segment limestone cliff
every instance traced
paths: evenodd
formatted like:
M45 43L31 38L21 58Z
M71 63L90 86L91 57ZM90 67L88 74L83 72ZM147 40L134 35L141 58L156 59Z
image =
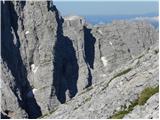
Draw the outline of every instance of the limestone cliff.
M150 23L142 22L116 21L110 24L93 26L87 23L82 17L76 16L70 16L62 18L52 1L14 1L1 1L1 85L1 118L36 118L44 116L48 118L110 118L120 111L122 111L124 106L128 106L124 109L127 109L133 101L138 99L138 95L147 87L158 87L158 55L159 51L156 45L158 42L158 32ZM156 110L153 109L154 115L151 113L149 117L144 117L147 113L142 109L147 109L148 105L152 105L153 102L157 95L150 98L144 106L134 106L135 110L131 111L128 115L122 116L125 118L134 118L134 114L136 114L143 118L156 118L157 109L157 101L155 105ZM144 116L140 116L137 112L138 110L142 112Z

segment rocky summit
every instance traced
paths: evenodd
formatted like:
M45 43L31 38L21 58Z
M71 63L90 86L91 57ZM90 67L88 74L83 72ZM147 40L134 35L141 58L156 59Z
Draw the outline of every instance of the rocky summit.
M159 118L159 103L158 99L159 95L159 73L158 58L159 60L158 35L159 31L146 21L129 21L125 20L113 21L112 23L101 25L92 25L86 22L84 18L79 16L71 16L61 17L53 1L14 1L1 1L1 82L1 118L63 118L85 118L89 119L100 118L124 119L137 118Z

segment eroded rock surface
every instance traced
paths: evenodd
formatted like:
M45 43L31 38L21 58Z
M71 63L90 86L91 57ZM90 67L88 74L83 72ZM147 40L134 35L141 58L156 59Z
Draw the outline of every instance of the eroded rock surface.
M125 116L124 119L129 119L127 118L132 119L134 119L132 118L137 119L141 118L148 119L155 119L159 118L159 98L158 100L159 96L159 93L157 93L151 97L146 103L144 106L136 106L133 111Z
M1 1L1 22L2 20L1 28L2 32L1 45L1 67L2 71L1 76L1 103L2 107L1 112L2 118L37 118L46 115L47 118L109 118L118 111L122 109L121 106L129 106L131 101L135 100L142 90L149 86L154 87L158 85L158 55L159 51L156 45L158 42L158 31L148 23L141 21L143 22L116 21L110 24L93 26L86 23L82 17L76 16L70 16L62 18L59 14L58 11L51 1ZM133 112L125 116L126 117L134 118L134 114L136 114L138 110L143 110L144 115L139 117L146 118L145 113L146 113L147 105L138 108L138 105ZM156 114L158 109L156 109L151 117L157 118ZM152 104L152 100L148 100L151 102L145 104ZM153 97L154 102L155 97Z
M109 118L117 112L123 109L123 105L124 106L128 107L131 103L132 102L137 99L139 95L145 88L150 87L155 87L159 85L158 70L158 55L156 51L158 50L158 45L156 48L155 46L150 49L152 50L147 50L142 54L138 57L130 61L126 64L110 74L108 78L103 79L102 82L96 84L91 87L90 87L78 95L72 100L66 103L67 104L60 105L54 112L49 115L45 117L48 118L93 118L91 119L98 118ZM147 111L153 112L154 116L151 117L156 118L158 118L157 111L158 113L158 102L155 102L153 107L154 111L145 109L145 108L154 101L158 101L158 94L156 94L156 97L150 98L151 103L150 102L141 107L144 108L141 112L144 113L143 116L136 117L138 118L149 118L149 116L147 117ZM136 106L132 114L132 112L127 116L125 117L130 118L134 118L134 113L138 110L138 106ZM155 107L157 109L154 109L154 105ZM140 116L140 113L136 113L139 114Z
M52 4L52 2L48 1L41 2L31 1L33 2L25 1L7 1L1 2L2 8L2 42L2 61L5 61L1 64L6 63L4 68L2 64L2 80L5 85L1 88L10 90L8 95L7 91L2 91L2 104L2 111L10 117L24 117L19 116L19 112L14 109L23 109L30 118L34 118L38 117L47 112L60 102L56 99L53 77L54 65L55 57L53 53L56 42L58 39L57 35L59 30L58 25L61 21L59 17L57 9ZM13 116L7 114L9 113L4 111L9 111L13 112ZM5 97L6 93L8 97L15 96L11 99ZM13 102L9 102L9 100ZM17 107L13 106L17 105Z

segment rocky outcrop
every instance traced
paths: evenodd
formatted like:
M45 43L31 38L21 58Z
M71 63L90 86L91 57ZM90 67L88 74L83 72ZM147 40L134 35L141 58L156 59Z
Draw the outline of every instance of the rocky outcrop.
M53 52L57 44L58 39L59 25L61 21L59 17L57 9L52 4L52 2L48 1L41 2L31 1L33 2L25 1L7 1L1 2L2 6L2 53L2 66L2 80L5 85L1 88L9 91L2 91L2 103L6 103L2 105L2 113L12 118L17 117L15 118L24 117L14 108L22 109L21 112L24 111L30 118L34 118L38 117L47 112L59 103L56 96L55 91L55 87L53 77L54 65L55 57ZM14 113L10 116L10 111ZM11 99L7 98L9 97L14 97ZM9 112L4 112L8 110Z
M46 118L66 118L64 119L71 118L93 118L91 119L98 118L112 118L112 116L120 111L122 111L125 109L130 109L132 106L133 110L129 114L124 117L125 118L158 118L158 93L154 95L148 100L144 106L140 107L133 101L136 101L143 90L148 87L155 87L159 85L158 70L158 45L156 48L155 46L150 48L151 49L145 51L140 55L130 61L129 61L123 66L117 69L110 74L108 78L103 79L98 83L93 85L79 94L72 100L66 103L61 105L54 111L50 114L49 114L43 117ZM150 109L146 109L150 106L152 106Z
M69 16L64 18L64 23L63 27L64 31L64 35L70 38L73 42L74 49L76 50L76 55L78 59L79 69L79 74L82 76L79 76L78 81L78 87L80 91L84 88L88 87L97 82L99 82L109 74L128 61L132 59L138 55L145 50L156 43L158 39L158 31L152 26L148 23L143 21L139 22L119 21L114 21L113 23L105 25L98 25L94 26L90 25L87 23L85 21L82 17L76 16Z
M76 57L78 61L77 60L79 67L78 75L79 73L78 82L78 90L80 91L86 88L87 87L91 86L92 82L92 78L91 71L93 69L94 57L94 44L96 40L95 39L90 32L92 30L87 28L86 29L85 24L86 24L84 19L82 17L76 16L67 16L69 17L65 17L64 20L63 26L64 36L68 37L72 42L73 44L73 46L76 52Z
M140 118L151 119L155 119L159 118L158 114L159 115L158 111L159 113L159 102L158 97L159 99L159 93L157 93L151 97L146 103L144 106L136 106L134 110L130 113L125 116L124 119L131 118L129 119L133 119L133 118L135 119L138 118L136 119Z
M117 21L110 24L94 26L88 24L82 17L76 16L70 16L62 18L59 14L58 11L51 1L1 1L1 22L2 20L1 29L1 70L2 68L1 81L2 86L1 89L1 102L2 108L1 112L2 118L37 118L49 114L48 118L109 118L124 105L129 105L131 101L135 100L137 96L145 87L158 85L158 48L154 46L158 40L158 31L149 24L144 22L137 22Z

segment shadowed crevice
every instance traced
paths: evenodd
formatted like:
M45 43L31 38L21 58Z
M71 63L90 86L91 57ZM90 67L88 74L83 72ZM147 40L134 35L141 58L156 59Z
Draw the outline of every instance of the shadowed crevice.
M85 61L89 64L90 68L94 69L94 65L95 51L95 43L96 41L95 36L94 38L91 32L91 29L88 28L84 26L84 42L85 56Z
M78 67L77 60L75 55L75 51L73 47L72 42L68 37L64 37L63 40L64 44L62 43L63 45L65 45L60 47L60 42L59 44L57 40L57 43L55 47L55 57L54 68L55 66L54 75L54 86L56 91L56 95L58 99L61 103L65 103L66 101L66 97L67 97L71 98L75 96L78 91L77 89L78 71L79 68ZM68 90L68 93L65 92ZM61 47L61 51L60 49Z
M87 67L88 69L88 79L87 77L88 83L85 87L86 88L90 87L92 84L92 76L91 71L89 67Z
M11 72L15 79L16 84L11 88L13 92L17 98L19 104L21 108L25 110L28 114L29 118L36 118L42 115L41 110L34 97L34 96L30 98L27 97L27 93L30 91L32 91L32 89L27 78L27 71L25 66L23 63L19 48L20 48L20 42L18 32L17 34L18 28L18 16L14 8L13 2L7 1L3 4L2 3L2 7L1 11L2 15L1 19L2 23L1 30L2 28L1 35L2 35L1 42L1 48L2 46L1 53L2 59L6 62L8 67L11 71ZM20 91L20 96L18 95L17 90ZM16 41L14 44L14 40ZM5 16L8 15L10 16Z
M77 61L76 54L74 49L73 44L71 39L63 35L63 30L62 25L64 21L59 15L58 11L56 9L56 19L58 23L57 34L57 40L55 44L53 53L54 55L54 59L53 66L54 64L53 81L54 79L52 86L51 97L54 97L54 93L61 104L66 102L66 97L73 98L76 94L78 92L77 85L78 75L79 67ZM55 10L56 8L54 5L53 8L50 10ZM55 89L55 93L54 91Z
M1 114L1 119L10 119L10 117L8 117L8 116L3 114L2 112Z
M85 26L84 27L84 43L85 57L85 61L87 66L88 72L88 76L87 80L88 82L86 86L84 87L86 88L92 85L92 78L91 69L94 69L94 65L95 53L95 43L96 41L95 36L94 38L91 32L91 29L90 29Z

